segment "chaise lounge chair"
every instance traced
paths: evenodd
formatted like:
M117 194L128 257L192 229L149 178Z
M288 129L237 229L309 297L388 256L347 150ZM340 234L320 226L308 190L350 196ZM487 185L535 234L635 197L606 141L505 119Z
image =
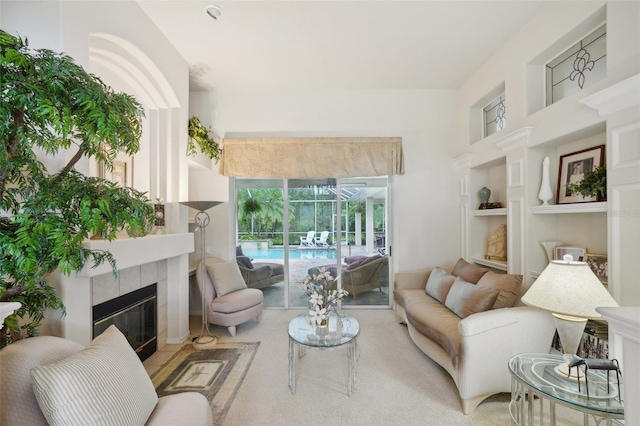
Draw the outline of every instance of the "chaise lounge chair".
M302 246L306 246L311 247L315 246L314 240L315 238L315 231L308 231L307 236L301 236L300 239L300 245Z

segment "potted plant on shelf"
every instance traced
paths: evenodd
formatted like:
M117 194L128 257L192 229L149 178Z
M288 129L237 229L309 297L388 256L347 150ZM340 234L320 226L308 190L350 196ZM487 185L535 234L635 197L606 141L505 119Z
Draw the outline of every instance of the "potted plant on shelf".
M188 133L189 131L189 139L187 149L187 156L193 156L197 154L196 145L199 147L200 151L208 157L218 162L222 151L218 142L216 142L210 135L211 131L204 126L198 117L194 116L189 119Z
M582 180L575 183L568 183L567 186L568 190L573 194L579 193L584 197L592 197L597 196L598 201L606 201L606 190L607 186L606 177L606 166L597 166L594 170L585 172Z
M145 194L130 188L123 188L107 180L86 176L74 169L81 157L95 158L111 170L118 152L124 151L128 156L138 152L143 108L132 96L115 92L98 78L88 73L68 56L44 49L32 50L27 41L0 30L0 184L0 302L14 301L22 304L21 308L6 319L0 333L0 347L25 336L35 335L47 309L64 309L63 303L47 280L55 269L66 275L81 270L88 261L95 267L107 261L116 272L115 260L108 251L89 250L83 243L92 235L100 235L112 241L122 229L147 230L153 219L153 208ZM52 157L63 158L59 153L72 149L76 151L66 164L52 171L38 159L38 151Z

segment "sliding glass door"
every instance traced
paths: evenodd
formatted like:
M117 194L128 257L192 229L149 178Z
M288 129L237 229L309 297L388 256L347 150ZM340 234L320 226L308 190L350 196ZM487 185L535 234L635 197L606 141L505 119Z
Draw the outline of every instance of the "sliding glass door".
M249 287L260 288L265 296L265 307L302 308L307 307L307 300L298 286L305 276L321 268L329 271L351 295L342 301L343 306L389 306L388 222L388 196L387 177L381 178L279 180L235 178L237 206L237 250L238 262Z

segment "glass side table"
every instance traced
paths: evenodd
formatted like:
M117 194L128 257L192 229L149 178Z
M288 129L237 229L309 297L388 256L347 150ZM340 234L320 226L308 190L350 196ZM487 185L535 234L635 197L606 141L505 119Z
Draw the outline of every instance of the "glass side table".
M582 412L584 426L588 425L590 416L594 419L597 425L604 424L611 425L613 421L624 418L624 403L621 399L622 391L618 388L615 372L611 372L611 378L607 381L607 371L589 369L588 375L589 397L587 395L584 380L581 380L579 391L577 380L570 380L553 369L563 361L563 356L551 354L520 354L511 358L508 364L512 380L511 400L509 404L509 410L513 425L521 426L534 424L536 413L539 409L538 419L539 423L543 424L545 400L549 400L549 420L551 425L556 425L555 410L555 402ZM539 397L539 405L538 410L534 410L534 397ZM620 381L620 387L624 386Z
M348 375L347 393L350 397L356 389L356 366L359 356L359 348L357 344L357 339L360 329L357 319L350 315L342 313L329 316L328 326L324 329L318 327L312 322L310 314L306 311L291 320L288 327L289 341L289 386L292 393L296 391L296 369L297 359L305 355L306 348L319 349L333 349L347 346L348 364Z

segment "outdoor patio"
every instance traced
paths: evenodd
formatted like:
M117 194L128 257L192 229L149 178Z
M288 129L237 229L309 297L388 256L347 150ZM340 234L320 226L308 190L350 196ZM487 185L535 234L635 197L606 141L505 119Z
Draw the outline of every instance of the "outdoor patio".
M298 286L307 274L310 268L325 266L336 266L338 259L315 258L310 256L307 258L289 260L289 294L290 300L289 307L298 307L303 308L307 306L307 299L303 292ZM356 299L350 296L343 300L343 306L356 305L380 305L387 306L389 303L388 288L389 290L388 275L388 265L381 270L381 284L382 292L378 289L358 294ZM284 282L280 282L263 289L265 307L284 307ZM365 246L343 246L341 251L342 257L342 263L344 266L344 258L348 256L364 255L369 256L379 253L377 251L373 253L367 253ZM277 263L284 263L282 259L262 259L256 258L255 262L266 261ZM297 246L292 246L289 250L297 250ZM315 250L306 248L305 251ZM317 250L327 250L325 249L314 249Z

